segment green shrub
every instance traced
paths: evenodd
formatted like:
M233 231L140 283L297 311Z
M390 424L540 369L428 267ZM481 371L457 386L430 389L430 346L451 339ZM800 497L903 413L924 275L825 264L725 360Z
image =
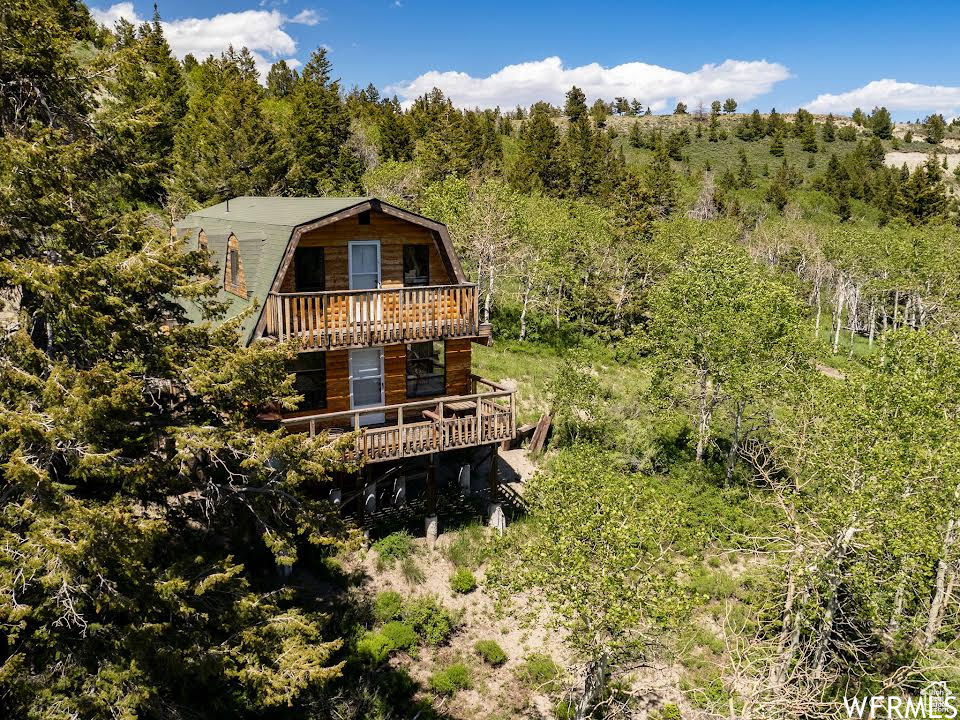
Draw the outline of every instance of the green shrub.
M386 624L381 628L380 632L390 643L394 649L403 650L408 651L417 646L418 638L416 631L408 624L398 621L393 621Z
M484 533L484 528L478 525L472 525L460 531L448 547L446 553L449 560L455 567L471 569L478 567L488 557L490 550L489 544Z
M451 586L454 592L461 594L469 593L476 589L477 582L472 572L465 568L458 568L451 577Z
M410 557L413 553L414 549L412 536L405 531L399 531L390 534L381 539L376 541L373 545L374 550L378 553L377 568L382 569L391 566L398 560Z
M442 670L438 671L432 674L429 681L430 687L439 694L451 696L458 690L471 688L472 682L472 673L469 667L462 663L455 663Z
M573 720L576 716L576 706L571 700L562 700L555 705L554 714L557 720Z
M492 640L480 640L475 644L474 649L487 664L496 667L503 665L507 661L507 656L505 652L498 643Z
M657 718L660 720L683 720L679 708L674 704L667 704L662 707L657 714Z
M548 689L553 687L553 681L560 675L560 668L549 655L534 653L527 657L525 661L517 670L517 677L530 687L542 687Z
M406 581L410 584L415 585L423 583L425 579L425 574L412 555L401 559L401 571Z
M379 632L367 631L357 643L357 651L360 656L372 664L378 665L386 659L394 648L390 640L383 634Z
M401 616L402 608L402 597L398 592L392 591L385 591L378 594L375 598L373 610L374 618L380 623L386 623L397 619Z
M435 646L443 644L453 632L454 622L449 612L433 598L427 597L422 597L407 603L404 607L402 613L403 620L414 629L424 643Z

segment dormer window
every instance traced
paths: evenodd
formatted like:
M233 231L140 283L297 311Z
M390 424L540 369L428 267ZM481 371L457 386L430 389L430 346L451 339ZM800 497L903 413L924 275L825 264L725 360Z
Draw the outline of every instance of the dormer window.
M238 241L235 235L231 234L228 239L227 244L227 254L224 278L224 289L230 293L246 299L247 292L242 262L239 251L239 246Z

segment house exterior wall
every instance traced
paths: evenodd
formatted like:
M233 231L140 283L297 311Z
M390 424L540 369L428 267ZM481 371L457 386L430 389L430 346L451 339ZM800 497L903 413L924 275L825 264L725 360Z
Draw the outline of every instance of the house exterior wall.
M348 264L348 242L352 240L379 240L381 247L381 283L384 288L403 287L403 246L407 244L422 244L430 247L429 262L429 285L454 285L455 281L447 272L430 229L391 216L382 212L370 211L370 224L361 225L356 215L304 234L300 239L299 247L324 247L325 282L327 291L345 290L349 289ZM295 292L296 260L295 254L280 285L280 291L286 293Z

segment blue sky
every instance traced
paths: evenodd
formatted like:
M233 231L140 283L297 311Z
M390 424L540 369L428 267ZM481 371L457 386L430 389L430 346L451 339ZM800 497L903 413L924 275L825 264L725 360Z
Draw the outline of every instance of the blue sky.
M408 100L437 83L461 106L527 103L540 97L556 102L573 81L585 88L590 99L625 94L663 111L672 108L678 98L692 103L732 95L744 108L792 110L801 105L823 112L886 104L900 120L937 111L950 117L960 114L960 56L954 48L960 32L960 2L911 7L910 3L856 2L768 2L736 5L690 0L681 3L455 2L392 0L317 3L299 0L160 0L160 11L177 54L217 52L230 42L252 46L263 68L278 58L304 61L317 45L328 46L335 71L347 86L371 82ZM141 0L108 1L90 3L107 24L117 16L150 17L153 2Z

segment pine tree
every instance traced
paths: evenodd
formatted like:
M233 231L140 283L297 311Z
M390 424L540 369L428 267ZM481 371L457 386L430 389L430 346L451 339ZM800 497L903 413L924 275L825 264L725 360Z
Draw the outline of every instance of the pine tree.
M678 102L674 110L674 114L679 115L687 115L687 105L682 102Z
M590 116L596 126L601 127L605 126L606 120L610 109L607 103L598 98L590 109Z
M811 122L806 124L801 139L801 148L804 152L813 153L817 153L818 146L816 134L814 125Z
M585 115L570 125L564 138L562 150L567 164L568 188L569 197L580 198L591 195L596 192L602 178L602 156L599 144L600 133L591 126Z
M735 99L731 98L727 98L724 102L723 109L725 113L730 114L735 113L738 105Z
M153 20L135 29L125 20L118 21L115 32L116 39L110 52L103 58L112 70L106 77L106 96L96 120L102 132L110 134L121 157L119 161L127 187L124 192L130 199L144 201L156 206L163 204L165 197L163 178L170 173L175 132L186 111L187 99L185 84L180 65L173 56L163 35L159 15L155 13Z
M865 125L866 121L866 116L860 107L856 107L851 116L852 121L857 125L861 127Z
M294 195L321 195L351 190L357 186L363 169L346 147L350 134L350 120L340 93L339 83L331 79L332 67L325 48L320 48L312 53L291 96L291 115L288 132L288 141L291 151L291 168L288 176L289 190Z
M297 72L288 65L285 60L281 59L272 65L267 75L266 81L267 95L274 98L281 99L286 97L292 93L296 85L298 78Z
M774 135L771 142L770 151L771 155L778 157L782 157L784 154L784 146L785 140L783 130L778 130Z
M672 168L665 144L661 142L656 149L650 164L645 168L646 174L646 183L652 193L654 206L661 217L669 216L676 206L679 196L676 176Z
M836 123L832 113L827 116L821 132L824 142L834 142L836 138Z
M394 105L388 104L379 115L379 149L382 157L387 160L406 161L412 159L413 151L413 144L406 116Z
M84 5L67 0L47 0L9 7L0 28L0 46L19 48L3 62L4 97L0 111L0 292L14 294L17 323L0 331L0 485L3 489L3 516L0 520L0 586L10 591L0 608L6 638L0 644L0 714L4 717L162 717L191 707L219 717L263 715L316 701L323 685L340 671L332 656L343 641L328 634L325 617L281 582L263 584L279 564L290 567L302 549L335 546L346 538L332 509L303 490L307 484L322 486L333 470L345 470L320 441L259 428L257 415L268 402L291 408L296 399L284 367L290 351L274 346L240 347L236 322L215 329L186 322L183 304L196 303L215 317L219 311L209 258L162 230L144 213L129 213L113 159L121 156L115 137L95 123L113 79L88 64L76 46L100 41Z
M893 124L889 111L884 107L875 108L870 117L870 127L876 137L882 139L888 139L892 138Z
M218 59L208 57L197 71L199 87L193 92L188 105L188 111L175 136L172 188L176 203L181 209L208 204L239 195L269 195L280 191L286 170L285 157L271 125L261 111L262 89L258 83L252 57L244 50L238 53L231 48Z
M529 121L524 124L517 143L516 160L507 175L513 187L523 192L538 191L552 193L557 193L566 185L565 172L565 164L561 162L559 156L560 138L558 129L543 106L535 105L531 113Z
M924 120L923 127L926 134L926 141L931 144L940 144L945 136L946 126L946 122L941 114L931 114Z
M718 100L714 100L711 104L711 115L715 116L720 114L722 107L722 103Z
M576 86L572 86L570 90L566 93L566 101L564 109L564 113L570 122L574 123L587 115L587 110L586 97L582 90Z

